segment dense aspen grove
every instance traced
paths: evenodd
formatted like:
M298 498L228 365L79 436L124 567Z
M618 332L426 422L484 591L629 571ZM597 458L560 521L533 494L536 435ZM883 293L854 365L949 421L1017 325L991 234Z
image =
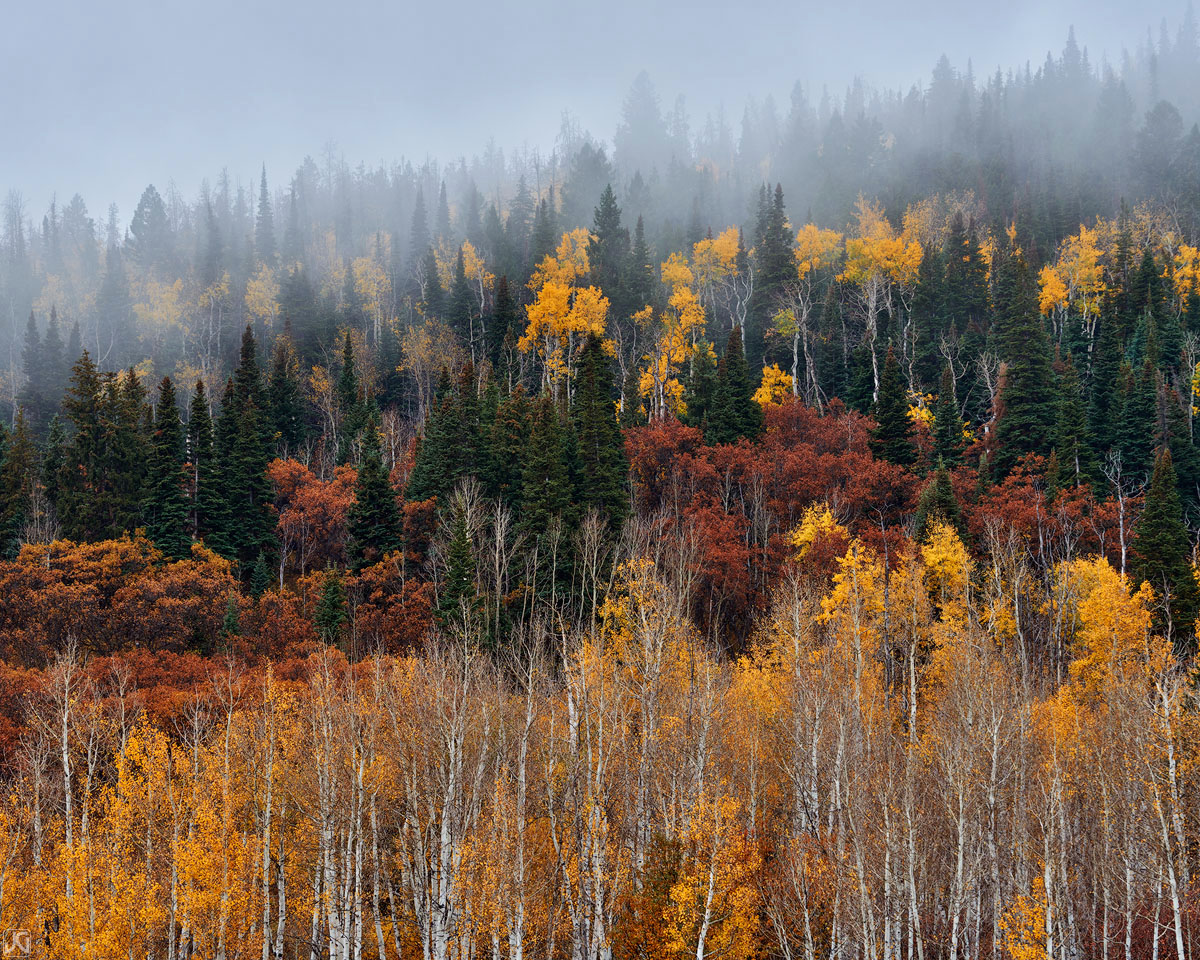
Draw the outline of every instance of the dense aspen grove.
M1200 300L1200 50L1192 14L1113 66L1094 66L1073 37L1042 65L983 80L940 61L927 88L903 94L853 89L813 105L798 87L785 120L770 101L748 105L738 139L720 116L692 132L681 106L664 113L646 76L635 82L610 150L567 118L554 153L353 169L331 148L273 191L264 168L247 187L224 173L193 200L148 186L126 226L115 209L99 227L79 196L36 219L17 192L3 206L0 478L0 931L29 930L34 955L59 960L560 960L1034 960L1183 960L1200 955L1200 713L1197 709Z

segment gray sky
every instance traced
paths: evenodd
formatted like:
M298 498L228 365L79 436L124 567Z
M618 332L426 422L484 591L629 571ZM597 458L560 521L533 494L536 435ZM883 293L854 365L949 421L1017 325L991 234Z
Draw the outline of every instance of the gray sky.
M1165 15L1175 26L1187 0L1082 0L963 3L941 0L882 3L877 0L751 0L745 3L624 0L579 4L558 0L426 2L255 0L180 3L176 0L44 0L8 4L0 20L0 189L18 188L31 214L40 216L55 191L62 202L81 191L97 219L116 201L126 222L145 184L175 181L187 198L227 165L234 180L250 181L265 160L272 184L282 184L307 153L317 156L331 139L351 163L476 153L493 134L501 147L551 147L565 108L598 138L611 139L622 100L638 70L647 69L666 107L684 92L694 128L722 101L735 130L746 97L774 93L783 109L796 79L818 93L823 83L839 94L854 75L891 87L923 83L943 51L960 67L971 57L978 75L1044 58L1048 49L1059 51L1071 23L1094 59L1137 44Z

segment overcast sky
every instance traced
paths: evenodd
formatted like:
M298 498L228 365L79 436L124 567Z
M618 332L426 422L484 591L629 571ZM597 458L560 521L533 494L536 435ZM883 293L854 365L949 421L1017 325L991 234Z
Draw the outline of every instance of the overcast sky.
M175 181L188 198L226 165L235 180L251 181L264 161L273 184L282 184L307 153L317 156L331 139L351 163L477 153L491 135L506 149L527 145L551 149L564 108L601 139L611 139L622 100L638 70L647 69L666 107L685 93L695 130L708 110L723 102L736 128L746 96L776 95L783 109L794 81L840 93L854 75L887 87L926 83L933 64L944 51L958 67L972 58L977 76L1060 51L1070 24L1095 60L1135 45L1166 16L1174 28L1187 0L1129 3L1124 0L1014 0L969 4L945 0L820 0L751 0L747 2L620 0L586 3L551 0L389 3L373 0L182 3L177 0L29 0L6 4L0 27L0 188L20 190L30 213L40 216L55 192L62 202L81 191L97 219L115 201L125 222L145 184Z

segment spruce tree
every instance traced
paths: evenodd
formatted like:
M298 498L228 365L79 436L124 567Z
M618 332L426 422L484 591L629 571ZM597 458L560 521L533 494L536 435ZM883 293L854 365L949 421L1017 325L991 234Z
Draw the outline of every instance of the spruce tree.
M347 600L341 572L332 568L325 572L321 594L314 612L314 625L321 640L328 645L336 644L340 636L342 628L347 619Z
M1123 379L1121 369L1120 322L1115 316L1103 316L1099 322L1099 333L1092 353L1087 414L1088 430L1088 444L1094 454L1101 459L1117 443L1116 430L1122 407L1122 391Z
M338 464L345 464L350 461L352 448L362 428L363 408L359 394L359 381L357 375L352 340L348 330L344 336L342 367L336 387L340 417L340 428L338 436Z
M735 327L730 333L725 352L718 366L717 384L710 413L706 441L712 445L733 443L742 438L754 439L761 433L763 424L762 408L753 400L753 386L743 348L741 330Z
M470 623L478 606L476 587L476 562L464 511L456 508L451 529L451 536L446 555L446 568L438 598L438 618L443 628L464 627Z
M191 539L188 533L188 507L184 494L184 437L173 384L169 377L164 377L160 385L159 399L156 406L142 510L142 516L148 536L165 555L174 560L185 559L190 553Z
M22 534L34 508L34 493L39 481L39 457L36 443L23 411L19 408L11 435L0 427L3 440L0 444L0 559L10 559L15 556L21 545Z
M621 212L610 183L605 188L594 211L594 220L590 234L588 254L592 282L599 287L610 301L612 314L620 321L642 305L632 306L629 301L627 283L630 249L630 240L628 232L621 224Z
M953 466L961 462L964 437L962 420L954 395L954 381L951 369L948 364L943 369L935 406L933 427L934 455L941 462L948 466Z
M1194 649L1193 627L1200 604L1200 595L1191 565L1191 543L1183 518L1175 472L1169 450L1164 449L1158 454L1142 514L1135 528L1132 571L1135 583L1149 582L1161 602L1155 618L1156 628L1174 640L1178 652L1189 655Z
M265 164L262 168L255 229L255 252L259 261L268 265L274 265L276 258L276 244L274 226L273 206L268 189Z
M915 462L917 452L913 442L913 425L908 413L909 407L908 394L901 370L893 349L889 347L881 375L878 395L873 412L876 424L871 437L871 448L876 457L901 466L910 466Z
M280 455L294 454L302 444L305 436L304 408L301 393L294 374L296 363L289 337L279 335L274 344L268 390L269 416L276 448Z
M362 451L355 487L355 500L347 513L347 556L354 571L379 562L402 547L402 529L395 491L382 461L380 438L376 424L372 420L363 432Z
M1148 358L1143 362L1140 375L1136 376L1127 367L1124 372L1125 391L1116 433L1117 446L1121 453L1125 472L1130 477L1140 481L1149 476L1154 466L1158 417L1157 413L1158 375L1152 360Z
M919 499L915 519L914 539L918 542L925 542L935 522L943 522L953 527L961 538L965 538L966 533L960 507L953 491L950 474L944 463L940 461L931 479L923 489Z
M1058 378L1059 395L1055 445L1059 466L1058 482L1062 486L1081 485L1097 474L1098 466L1088 441L1088 429L1083 403L1082 388L1071 356L1069 352Z
M523 461L522 490L520 526L529 536L536 538L544 535L557 517L569 523L574 519L572 512L573 492L571 487L563 425L553 401L544 395L536 403Z
M1054 444L1058 405L1049 339L1039 313L1028 268L1019 250L1009 250L998 265L996 285L996 318L993 330L997 352L1007 366L1001 398L1002 412L996 427L997 449L993 465L997 477L1004 477L1022 457L1030 453L1049 456Z
M190 530L192 537L203 541L208 548L223 556L231 557L231 550L225 534L228 524L227 505L223 490L222 476L215 456L213 426L208 399L203 381L198 380L190 403L187 430L187 452L190 476L189 486L191 491Z
M489 497L500 498L511 507L518 505L521 499L522 459L531 425L529 407L523 388L519 385L512 393L500 399L488 433L487 465L482 474Z
M607 517L614 530L619 527L628 512L628 464L617 419L611 359L607 355L599 337L590 335L579 356L571 414L576 436L578 466L577 505L582 508L594 507Z

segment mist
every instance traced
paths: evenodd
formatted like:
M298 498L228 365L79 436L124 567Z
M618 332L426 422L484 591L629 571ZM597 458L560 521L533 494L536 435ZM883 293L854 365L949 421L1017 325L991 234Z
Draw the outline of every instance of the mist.
M127 219L146 184L173 182L187 195L224 169L251 183L261 164L281 173L331 145L352 166L434 157L446 162L479 154L491 138L503 150L553 152L564 110L601 141L611 141L625 93L639 72L646 70L668 109L681 96L694 129L722 108L735 126L748 98L773 98L783 111L797 81L815 102L825 89L837 99L857 77L869 87L900 90L927 86L931 67L943 52L960 71L970 62L977 76L1034 65L1060 48L1073 24L1094 65L1113 63L1157 35L1162 17L1176 23L1185 12L1181 3L1041 3L1025 0L999 8L924 0L916 4L768 2L738 8L711 2L644 5L627 0L594 6L546 2L456 7L352 1L335 9L308 2L91 5L73 0L64 4L10 4L0 44L0 79L10 93L0 107L5 146L0 162L0 186L16 190L39 211L56 194L61 204L78 192L101 214L113 202Z

